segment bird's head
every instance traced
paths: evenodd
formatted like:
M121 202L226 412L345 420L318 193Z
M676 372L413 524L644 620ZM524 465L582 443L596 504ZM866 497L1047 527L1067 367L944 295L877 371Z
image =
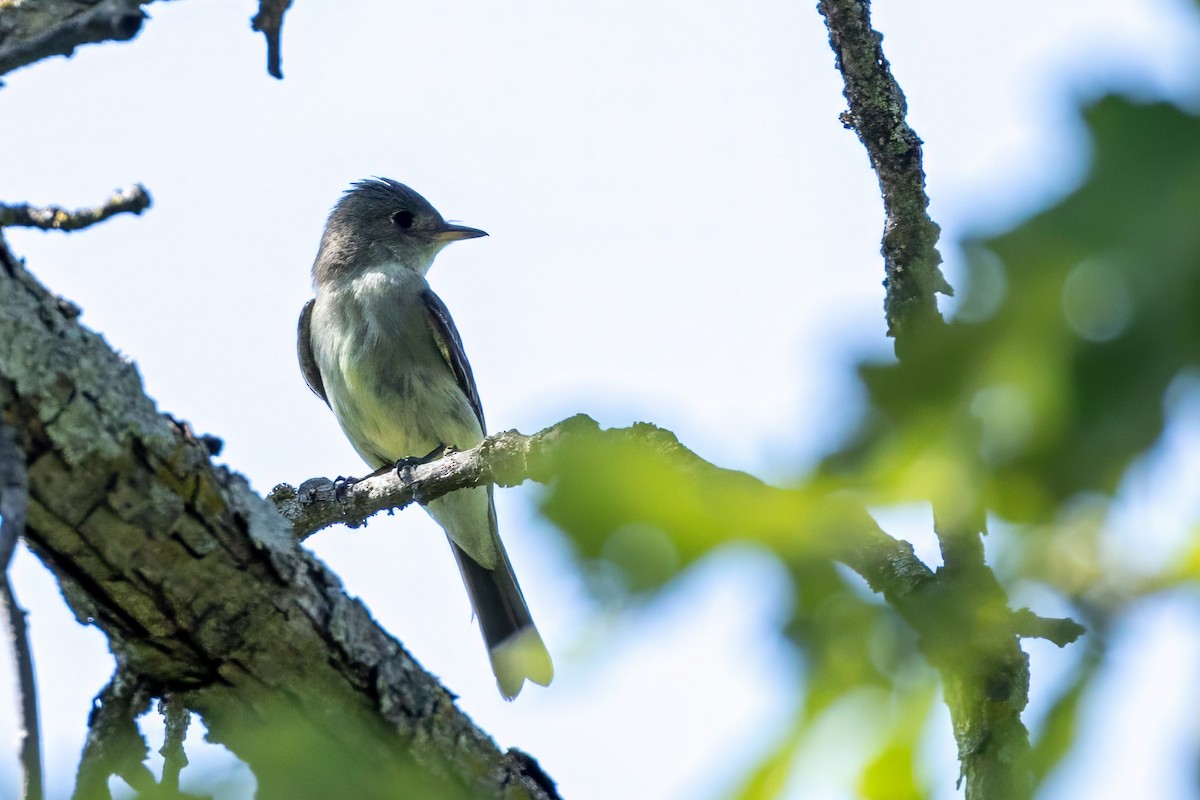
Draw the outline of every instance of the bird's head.
M448 222L425 198L404 184L385 178L373 178L356 182L340 199L329 216L315 270L330 269L352 269L383 260L394 261L422 274L427 271L437 253L448 244L457 240L487 236L482 230Z

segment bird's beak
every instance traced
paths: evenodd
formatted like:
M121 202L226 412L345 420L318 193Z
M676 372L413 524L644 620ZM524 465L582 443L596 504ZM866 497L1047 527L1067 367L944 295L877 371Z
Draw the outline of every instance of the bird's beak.
M479 229L449 223L445 223L440 230L434 233L434 239L441 243L448 243L454 241L481 237L489 235L484 231Z

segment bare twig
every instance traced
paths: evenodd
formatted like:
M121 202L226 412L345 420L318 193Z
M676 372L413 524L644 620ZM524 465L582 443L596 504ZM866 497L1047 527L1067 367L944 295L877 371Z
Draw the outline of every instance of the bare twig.
M1086 632L1086 628L1070 618L1047 618L1039 616L1026 607L1013 612L1013 624L1016 635L1022 638L1041 638L1049 641L1061 648L1075 641Z
M163 717L165 726L165 740L160 752L164 759L163 774L160 783L161 789L167 790L171 796L177 796L179 791L179 780L182 769L188 765L184 744L190 721L190 712L171 695L166 695L159 701L159 710Z
M99 223L117 214L126 213L139 214L151 206L151 197L141 183L115 191L101 206L70 211L57 206L35 207L28 204L0 204L0 227L32 227L48 230L74 231Z
M920 139L905 121L907 109L904 94L893 77L881 46L882 36L870 27L869 0L819 0L818 9L825 18L838 68L843 76L849 109L841 115L844 126L855 130L866 149L879 181L887 217L881 250L885 261L887 291L885 307L889 335L896 336L907 326L925 319L939 319L935 297L936 292L953 293L938 267L942 259L936 248L940 230L926 212L929 201L925 192Z
M73 800L109 800L108 778L118 776L138 792L150 794L157 788L152 772L143 764L149 750L136 724L137 717L149 709L151 696L146 686L131 672L119 664L113 677L95 698L88 722L88 734L78 769Z
M291 5L292 0L260 0L259 11L252 20L252 30L262 32L266 40L267 48L268 73L278 79L283 79L281 68L281 32L284 16Z
M6 618L18 682L18 699L21 710L20 759L22 774L22 795L25 800L42 800L44 789L40 740L40 729L34 668L26 623L26 613L18 603L9 580L8 569L19 537L25 529L28 505L28 483L24 453L18 441L16 430L0 418L0 529L0 605Z
M0 75L49 57L61 55L70 56L79 45L109 41L123 41L131 39L140 31L145 15L141 9L139 0L82 0L71 7L83 6L85 10L57 19L49 3L4 3L0 12L7 17L3 31L6 35L0 38Z

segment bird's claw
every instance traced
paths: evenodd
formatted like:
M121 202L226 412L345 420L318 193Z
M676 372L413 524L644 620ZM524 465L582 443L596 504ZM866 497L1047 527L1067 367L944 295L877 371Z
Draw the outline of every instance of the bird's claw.
M414 456L402 458L395 462L395 470L398 477L407 484L413 484L412 469L438 459L454 451L452 447L445 445L439 445L424 456ZM419 504L423 504L419 491L414 490L414 500Z
M439 445L424 456L412 456L399 459L395 463L395 470L401 478L405 477L404 473L414 468L438 459L451 452L455 452L449 445Z
M359 478L339 476L333 480L335 497L339 502L344 501L346 493L352 486L359 482Z

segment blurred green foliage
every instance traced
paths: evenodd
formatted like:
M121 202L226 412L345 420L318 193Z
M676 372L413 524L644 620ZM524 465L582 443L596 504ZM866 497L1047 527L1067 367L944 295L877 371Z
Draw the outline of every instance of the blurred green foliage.
M902 364L866 365L859 370L870 395L872 414L854 445L838 455L833 465L857 485L869 487L880 501L925 499L940 495L976 495L996 514L1016 522L1051 522L1063 504L1083 491L1112 493L1131 461L1151 446L1163 428L1163 393L1184 368L1200 361L1200 121L1171 105L1138 105L1111 96L1085 112L1093 138L1094 164L1085 185L1062 202L1001 237L968 244L970 274L963 320L921 333Z
M292 699L265 691L242 693L248 700L238 719L228 719L209 712L207 741L231 747L248 764L255 778L254 800L303 800L308 798L368 800L396 800L403 797L424 800L468 800L481 796L481 788L493 786L487 763L472 764L465 754L454 763L442 763L434 749L410 741L399 754L379 744L387 739L352 722L354 715L331 714L318 725ZM199 773L183 768L180 785L157 782L157 776L139 762L146 757L146 741L123 742L134 747L128 752L114 752L105 744L88 768L91 774L74 789L73 800L112 800L114 795L139 800L195 800L246 796L240 776ZM513 797L527 796L514 788ZM369 723L373 720L365 714L361 719ZM121 788L112 793L110 783Z
M607 560L624 576L630 592L653 593L689 565L732 540L752 540L776 553L794 578L796 605L785 634L802 652L807 702L795 725L740 789L743 799L775 797L787 784L790 765L820 716L857 691L885 691L895 703L879 705L874 725L887 736L843 743L862 750L861 796L869 798L917 798L929 793L913 766L913 754L931 709L935 679L907 625L857 578L830 562L839 525L855 523L845 497L866 507L939 499L939 515L952 523L976 521L979 507L1005 529L999 578L1009 590L1018 583L1046 585L1071 602L1091 628L1102 633L1133 598L1200 578L1200 542L1194 542L1168 573L1134 581L1102 556L1113 495L1132 463L1152 447L1165 428L1164 396L1179 377L1200 364L1200 119L1176 107L1106 97L1084 111L1093 163L1083 184L1066 198L1003 235L965 243L969 271L965 297L953 321L912 333L902 362L859 365L869 407L852 439L795 487L776 490L743 475L709 467L689 454L679 461L662 438L586 442L567 455L543 505L546 515L574 538L582 558ZM1042 780L1072 747L1080 702L1105 657L1103 635L1083 640L1071 677L1034 736L1035 778Z

